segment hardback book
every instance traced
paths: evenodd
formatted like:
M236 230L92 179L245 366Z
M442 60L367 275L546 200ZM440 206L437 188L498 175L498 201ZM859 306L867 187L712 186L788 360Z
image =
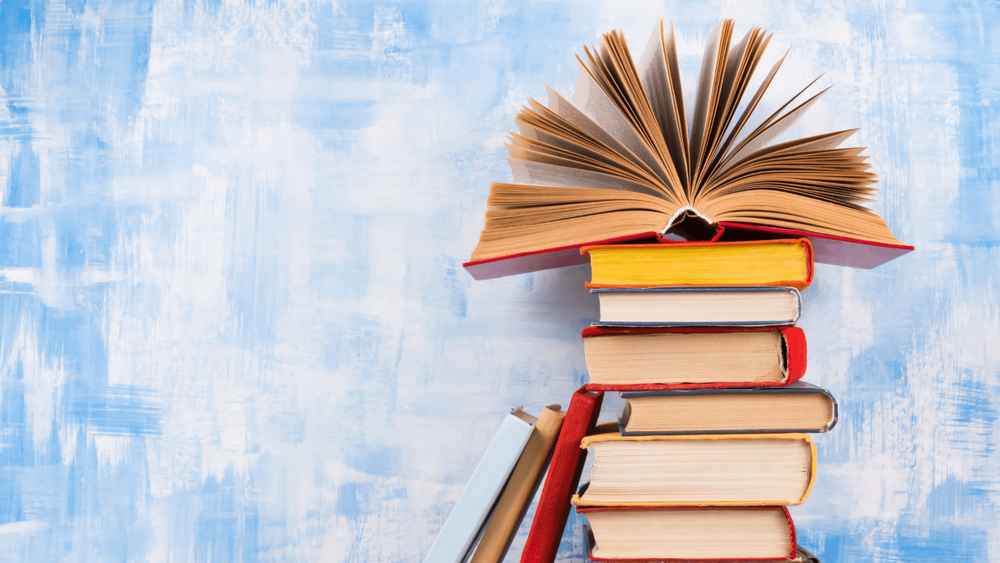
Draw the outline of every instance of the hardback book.
M530 438L536 418L523 412L519 406L506 416L500 427L474 471L469 481L423 561L427 563L460 563L464 561L481 531L510 475Z
M590 256L592 278L586 285L591 288L624 287L720 286L788 286L804 289L813 279L813 256L811 244L805 239L722 243L690 243L639 245L604 245L583 247L580 251Z
M524 548L521 555L520 563L552 563L556 557L571 506L571 498L577 487L586 461L585 453L580 446L583 438L594 430L603 399L603 392L591 392L581 388L572 396L556 443Z
M590 291L598 296L600 307L600 318L594 326L757 326L794 324L801 315L801 297L797 289L790 287L672 287L626 288L595 288Z
M587 368L593 390L605 386L608 390L633 391L668 389L764 387L782 387L800 379L806 371L806 340L802 330L793 326L767 327L612 327L590 326L582 331Z
M592 561L624 562L655 561L795 561L806 554L798 551L794 525L788 510L782 507L724 508L657 507L652 508L617 507L577 508L589 521L583 528L588 547L588 558Z
M565 414L559 405L550 405L542 410L526 445L501 495L494 508L484 532L470 559L471 563L498 563L502 561L537 489L562 425Z
M518 130L507 145L513 182L494 182L490 187L484 229L466 267L477 280L585 262L572 251L580 246L645 239L663 240L673 233L688 238L721 240L728 236L759 238L778 236L808 237L815 244L818 262L870 268L913 250L894 236L883 219L865 205L875 199L877 179L860 147L840 147L857 129L846 129L775 143L827 90L809 94L817 80L810 81L768 117L754 115L785 57L780 57L751 91L751 80L772 37L756 26L735 42L733 20L723 20L713 29L706 42L692 113L684 106L673 28L657 24L641 57L635 62L620 30L603 34L599 48L584 48L584 57L577 57L578 83L570 100L548 87L548 105L530 99L516 119Z
M639 559L617 560L597 559L597 561L619 561L631 563L661 563L665 562L676 563L716 563L742 563L746 561L745 559L715 559L710 561L702 560L678 560L663 558L652 559ZM800 545L796 546L796 556L791 559L783 559L775 560L775 563L820 563L820 560L808 550ZM596 546L591 532L589 526L585 524L582 526L588 557L592 561L596 561L593 557L593 551Z
M627 436L670 434L771 433L827 432L836 424L838 417L838 405L829 391L802 381L798 381L781 388L709 389L622 392L625 403L619 422L620 434Z
M749 434L623 436L616 432L587 436L580 445L593 453L593 465L590 480L572 499L573 505L582 506L780 506L801 504L809 495L816 475L816 448L807 434Z

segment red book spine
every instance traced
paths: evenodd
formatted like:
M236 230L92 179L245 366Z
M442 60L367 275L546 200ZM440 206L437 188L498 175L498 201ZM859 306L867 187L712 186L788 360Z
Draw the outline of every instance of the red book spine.
M586 459L586 451L581 448L581 441L596 425L604 393L589 393L582 387L571 398L554 451L525 546L520 559L521 563L551 563L555 560L571 507L570 499L577 488Z

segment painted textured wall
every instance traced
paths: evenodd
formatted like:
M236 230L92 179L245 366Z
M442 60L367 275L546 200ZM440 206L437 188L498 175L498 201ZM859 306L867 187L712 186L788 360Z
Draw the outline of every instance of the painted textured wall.
M508 408L562 402L586 379L579 331L597 314L596 301L583 288L587 266L477 283L460 268L479 236L489 181L509 179L502 142L528 95L544 99L544 80L568 95L576 81L573 53L610 28L621 27L638 51L657 17L674 17L690 95L704 37L719 17L736 17L738 34L757 24L777 33L770 56L794 46L774 90L786 93L822 71L835 87L797 129L804 134L860 125L883 190L877 209L917 252L871 272L819 266L801 324L811 342L808 380L832 389L842 405L841 422L832 434L819 436L820 478L808 503L793 510L802 542L825 561L1000 561L1000 390L999 221L1000 13L994 5L965 2L545 2L436 0L424 3L194 0L133 2L4 0L0 5L0 378L0 558L4 561L420 561ZM584 560L578 520L572 516L559 559ZM614 419L621 401L609 400L602 418Z

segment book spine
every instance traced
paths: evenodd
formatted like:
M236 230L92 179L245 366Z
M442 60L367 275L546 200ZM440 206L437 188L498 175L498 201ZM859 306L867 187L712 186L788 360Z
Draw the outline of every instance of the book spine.
M824 389L823 391L829 398L832 404L833 409L832 416L831 420L826 430L829 431L837 424L839 417L839 407L835 397L829 391Z
M624 435L630 435L626 432L626 428L631 415L632 407L630 402L626 400L624 407L618 421L619 434Z
M805 335L801 328L792 326L779 329L785 342L785 349L787 373L786 377L781 385L787 385L799 380L805 375L807 364L807 347Z
M555 447L549 469L520 561L524 563L552 563L555 559L571 507L570 500L576 489L585 463L586 453L580 446L582 439L595 427L603 397L603 393L589 393L582 387L572 397Z

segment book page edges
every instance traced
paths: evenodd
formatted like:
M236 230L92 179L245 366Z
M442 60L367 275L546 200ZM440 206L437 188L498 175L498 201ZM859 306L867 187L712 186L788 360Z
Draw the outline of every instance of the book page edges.
M698 246L708 246L712 247L778 244L794 244L803 246L806 256L806 274L805 279L791 280L781 280L769 282L743 285L761 287L792 287L798 290L802 290L809 286L813 279L815 258L812 245L807 238L714 242L694 242L674 241L673 244L687 247ZM584 284L589 289L614 288L696 287L723 287L734 286L732 282L716 284L694 283L672 284L610 284L594 283L589 281ZM624 248L644 248L652 245L646 244L625 244L599 245L585 245L579 248L581 254L589 253L592 249L603 248L619 249ZM666 240L658 237L661 243Z
M813 488L817 473L817 451L814 440L805 433L779 434L712 434L644 435L623 436L617 433L605 433L585 436L580 445L581 449L588 450L593 443L616 441L641 441L742 440L774 439L779 440L806 441L810 451L810 469L806 489L800 499L793 501L773 500L751 501L685 501L665 503L661 502L584 502L578 493L572 497L571 502L575 506L609 507L613 506L630 507L696 507L719 506L725 507L796 506L806 501Z
M589 449L590 445L595 443L617 441L631 441L635 442L654 441L682 441L705 440L711 441L718 440L780 440L805 441L809 443L812 453L813 459L815 459L815 446L811 438L803 433L772 434L768 435L754 434L727 434L705 435L665 435L643 436L622 436L615 432L588 435L583 438L580 445L581 449Z
M800 552L809 557L815 558L812 554L798 546L795 526L790 513L785 507L743 507L747 510L781 510L786 520L789 529L790 551L789 556L784 558L757 558L741 559L738 561L782 561L795 560ZM648 563L650 559L615 559L594 557L593 552L596 547L596 543L589 525L584 524L583 529L587 545L588 559L592 561L601 561L621 563L636 562ZM651 507L647 508L619 506L620 507L607 507L577 508L577 513L598 512L622 510L661 509L668 510L688 510L702 508L710 509L713 507ZM705 559L692 559L688 558L682 559L661 558L657 561L703 561L715 563L719 563L719 558Z
M839 407L835 397L829 390L799 380L782 387L718 388L700 388L682 390L674 389L643 390L622 392L621 396L626 401L618 421L619 433L623 436L690 435L702 434L706 435L723 434L786 434L809 433L826 433L836 426L839 416ZM831 417L822 429L800 428L793 428L766 430L756 429L739 430L687 431L653 431L643 432L626 430L631 414L632 406L629 400L633 398L662 396L667 397L672 396L750 394L759 394L768 395L778 393L815 393L824 395L829 401L831 409Z

